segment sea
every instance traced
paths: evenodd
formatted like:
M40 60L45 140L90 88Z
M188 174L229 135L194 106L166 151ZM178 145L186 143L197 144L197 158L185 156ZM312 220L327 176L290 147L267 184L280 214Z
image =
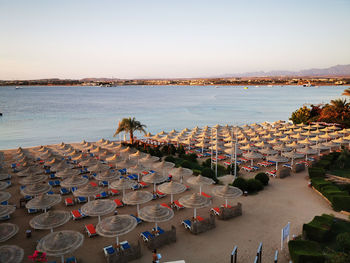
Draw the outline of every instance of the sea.
M154 134L161 131L180 130L186 128L201 127L207 125L241 125L267 121L288 120L292 112L304 105L328 103L331 99L340 98L345 86L326 86L312 87L290 86L249 86L248 89L241 86L119 86L115 87L73 86L25 86L18 88L5 86L0 88L0 143L0 149L10 149L20 147L27 147L64 142L95 141L103 138L111 140L120 138L113 135L121 119L127 117L134 117L143 124L147 126L146 131Z

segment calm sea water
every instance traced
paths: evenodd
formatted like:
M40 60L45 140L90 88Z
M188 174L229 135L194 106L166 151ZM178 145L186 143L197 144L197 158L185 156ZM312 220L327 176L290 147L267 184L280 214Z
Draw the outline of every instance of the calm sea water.
M210 86L133 86L111 87L61 87L45 86L43 87L25 87L18 89L11 87L0 87L0 111L3 115L0 119L0 149L7 149L63 142L77 142L83 139L93 141L102 138L111 139L119 120L124 117L135 116L137 120L147 125L147 130L153 133L175 129L179 130L188 127L221 124L230 124L241 125L247 123L282 120L288 120L292 111L306 103L318 104L327 102L331 99L339 98L345 87L304 87L296 86L250 87L246 91L243 87L231 86L221 86L217 88Z

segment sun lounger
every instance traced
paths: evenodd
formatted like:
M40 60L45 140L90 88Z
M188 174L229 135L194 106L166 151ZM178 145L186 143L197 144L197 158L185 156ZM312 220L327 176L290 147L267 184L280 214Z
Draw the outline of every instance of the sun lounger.
M60 186L60 181L59 180L55 180L54 183L55 186Z
M65 261L65 263L77 263L77 260L75 256L74 256L67 258Z
M292 169L292 168L291 164L287 163L285 164L283 164L282 167L286 167L287 168Z
M276 177L276 172L278 171L275 170L270 171L264 172L268 175L274 177Z
M92 237L97 235L95 227L94 228L93 224L87 224L86 226L85 224L85 229L89 237Z
M201 195L210 199L212 199L212 196L204 192L201 192Z
M116 203L117 207L117 208L122 207L124 206L123 202L119 199L114 199L113 201Z
M79 210L72 210L71 212L73 219L73 220L77 220L83 218L83 217Z
M138 178L139 177L135 174L130 175L126 176L131 180L137 180Z
M121 244L120 245L122 250L126 250L131 248L130 243L129 245L128 241L123 241L119 243Z
M175 200L173 203L174 206L177 210L185 208L184 207L184 206L180 204L178 200Z
M218 207L214 207L210 209L210 213L211 212L215 215L219 216L220 214L220 208Z
M61 188L60 191L61 195L64 195L69 194L70 191L66 188Z
M108 193L104 191L103 193L102 191L102 193L95 196L95 199L99 199L108 197Z
M137 223L138 224L142 223L142 220L136 216L132 214L129 215L133 217L136 219Z
M98 186L96 182L89 182L91 186L97 187Z
M186 228L184 229L189 229L190 231L191 227L191 223L192 224L191 220L187 219L184 220L180 223Z
M141 188L139 184L136 184L132 186L131 189L134 190L139 190Z
M52 187L56 186L55 185L55 182L53 181L49 181L48 184Z
M155 237L155 236L148 231L143 231L145 232L141 232L140 236L141 236L144 242L147 242L151 239Z
M158 226L157 225L157 229L153 228L152 227L152 231L153 231L157 234L155 235L160 235L164 233L165 231L161 228Z
M55 178L55 173L51 173L49 176L49 179L55 179L56 177Z
M8 200L1 202L0 205L9 205L9 204Z
M85 197L78 196L76 199L76 200L79 204L82 203L86 203L87 202L87 198Z
M158 198L162 198L166 196L167 195L163 193L158 190L156 192Z
M260 169L260 167L256 166L249 166L255 170L255 171Z
M244 158L239 158L239 162L240 161L244 163L248 162L248 159Z
M161 203L160 205L169 209L171 209L171 208L168 204L164 203Z
M74 205L74 202L72 198L65 198L65 204L66 206L70 206Z
M205 219L203 217L199 216L197 216L196 219L198 221L203 221Z
M108 182L106 181L101 181L100 180L99 185L103 187L107 187L108 186Z
M103 248L103 249L105 256L112 255L116 253L116 251L112 245L108 246Z
M36 209L35 209L29 208L31 209L27 209L28 213L31 214L36 213L40 210Z
M242 169L248 172L251 172L255 170L251 167L249 166L243 166Z
M148 184L142 181L138 183L142 189L143 188L150 186Z
M110 189L108 190L110 195L113 196L120 194L119 193L119 191L115 189Z

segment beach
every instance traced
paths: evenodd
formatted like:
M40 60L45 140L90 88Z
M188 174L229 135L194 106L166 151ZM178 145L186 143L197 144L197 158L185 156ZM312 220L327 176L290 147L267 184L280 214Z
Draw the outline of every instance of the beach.
M289 222L291 222L291 235L300 235L303 223L309 222L314 216L326 213L345 218L342 214L335 212L312 188L308 187L307 170L284 179L270 178L270 183L264 190L255 195L241 196L229 204L242 203L243 215L226 221L216 220L216 227L210 231L197 235L193 235L181 225L181 220L193 217L193 209L186 208L178 211L174 210L175 215L170 221L158 224L167 231L172 225L176 227L177 241L158 249L162 256L162 262L181 260L188 262L228 262L233 246L238 246L238 262L253 262L259 243L263 241L263 261L272 261L276 250L280 250L281 229ZM4 243L9 244L15 244L23 248L25 252L25 258L34 252L38 240L49 233L49 230L32 230L32 237L25 239L25 230L31 229L28 222L37 214L29 215L25 208L19 208L19 200L22 196L19 192L19 178L7 168L12 175L11 186L5 190L11 193L10 204L17 204L17 209L11 216L10 222L19 225L19 232L12 238ZM103 247L113 244L115 239L98 236L89 238L84 231L84 224L97 224L97 217L89 217L79 220L71 220L64 225L54 229L54 231L70 229L83 233L85 237L83 246L66 256L75 256L79 262L104 262ZM143 222L127 235L120 236L120 240L126 240L130 243L143 242L140 237L140 233L153 227L153 223ZM223 199L214 196L212 205L197 210L197 215L208 218L210 207L219 206L224 203ZM62 196L62 202L51 209L56 210L63 210L70 211L78 208L82 205L76 204L67 208L63 202L65 197L71 197L72 195ZM134 262L151 262L151 252L142 244L142 257ZM135 214L136 206L126 206L117 209L118 214ZM16 150L4 150L5 161L8 167L15 155ZM285 247L279 255L279 262L289 262L289 255L286 242ZM151 201L143 206L170 201L170 195L163 198ZM198 192L198 187L192 186L190 190L175 196L176 199L191 193ZM214 186L203 186L202 190L210 195ZM59 145L49 145L50 149L59 152ZM243 173L243 177L250 178L256 173ZM34 153L39 147L26 149L24 151ZM82 149L81 144L70 144L77 149ZM55 193L59 192L59 188L52 188ZM49 257L49 260L58 260L58 258ZM152 185L144 190L151 191Z

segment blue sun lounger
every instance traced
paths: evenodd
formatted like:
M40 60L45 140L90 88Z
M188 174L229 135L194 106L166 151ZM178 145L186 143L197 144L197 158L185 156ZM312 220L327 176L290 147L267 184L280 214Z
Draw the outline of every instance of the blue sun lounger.
M165 231L161 228L158 226L157 225L157 230L154 228L151 230L154 231L156 230L158 235L163 234Z
M138 224L142 223L142 220L136 216L132 214L129 215L133 217L136 219L137 223Z
M129 245L128 241L123 241L119 243L121 244L120 245L123 250L126 250L131 248L130 243Z
M105 256L111 255L115 253L116 251L112 245L108 246L103 248Z
M151 239L155 237L155 236L148 231L143 231L145 232L141 232L140 236L142 237L144 242L147 242Z
M192 220L186 219L182 221L182 225L184 225L185 229L191 229L191 221Z

